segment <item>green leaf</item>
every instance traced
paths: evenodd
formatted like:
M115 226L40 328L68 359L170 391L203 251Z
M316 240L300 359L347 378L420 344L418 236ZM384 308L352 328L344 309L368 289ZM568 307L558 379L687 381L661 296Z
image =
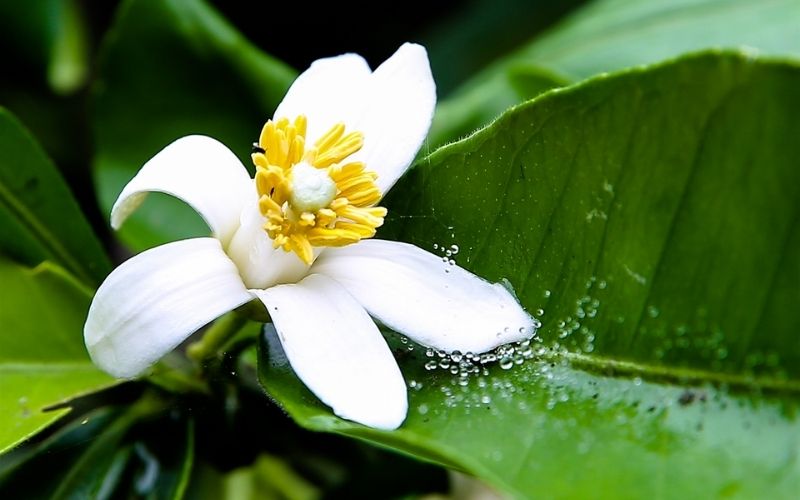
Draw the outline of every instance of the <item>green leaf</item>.
M795 306L800 300L800 172L797 168L800 130L800 67L795 64L755 59L745 54L712 52L597 79L547 94L511 110L486 129L421 161L393 190L386 202L391 214L383 234L437 252L456 244L459 264L492 281L508 280L523 306L543 321L534 361L522 346L513 370L489 363L482 375L465 378L422 368L428 357L419 349L398 357L410 388L410 410L407 422L395 433L380 432L334 418L300 383L277 354L260 364L262 384L302 426L350 435L471 472L516 496L577 497L791 497L800 487L800 470L794 456L800 440L797 405L800 388L800 317Z
M0 457L0 492L4 497L51 498L62 479L69 473L70 466L80 460L81 456L101 434L117 420L123 412L118 408L102 407L69 422L39 443L27 443ZM49 471L48 481L42 481L42 474L44 470Z
M261 454L252 465L231 471L223 478L222 497L246 500L253 499L268 500L272 499L299 500L313 500L321 497L320 493L316 487L294 471L285 460L266 454Z
M0 147L5 152L0 160L0 252L30 266L36 265L45 260L53 260L78 276L88 284L98 284L111 268L106 255L57 169L35 141L14 116L0 107Z
M800 23L800 5L794 0L771 0L756 2L745 0L655 0L644 2L637 0L599 0L577 11L544 35L533 40L509 56L494 63L468 81L441 104L431 135L431 143L438 144L455 139L490 121L509 107L525 100L526 96L518 93L513 84L513 74L523 68L535 73L557 75L556 79L575 82L606 71L612 71L658 61L700 49L723 47L748 47L755 53L785 56L800 56L800 38L797 27Z
M70 424L22 455L17 461L0 473L0 493L11 497L40 498L126 498L133 494L147 498L183 498L192 469L194 454L194 429L191 419L174 415L163 415L164 404L146 396L124 410L105 407L94 411ZM43 469L51 472L48 481L40 481Z
M105 43L98 82L95 88L94 118L97 152L95 163L96 182L102 209L107 215L122 188L148 159L177 138L191 134L204 134L216 138L232 149L248 167L251 145L296 75L291 69L260 51L246 40L202 0L158 2L132 0L124 3ZM135 251L179 238L208 233L208 228L199 216L179 201L155 194L125 225L120 234L121 239Z
M94 367L85 350L82 334L83 324L91 296L89 292L61 269L49 263L45 263L32 270L22 267L0 257L0 304L0 322L3 326L0 336L0 454L43 429L68 412L68 408L45 409L76 397L115 384L114 380Z
M454 9L431 29L427 28L418 40L427 48L439 95L447 95L458 85L491 63L512 51L552 25L571 11L586 3L586 0L563 0L556 2L545 0L503 0L501 9L495 0L473 0ZM498 28L502 29L502 36L498 36Z

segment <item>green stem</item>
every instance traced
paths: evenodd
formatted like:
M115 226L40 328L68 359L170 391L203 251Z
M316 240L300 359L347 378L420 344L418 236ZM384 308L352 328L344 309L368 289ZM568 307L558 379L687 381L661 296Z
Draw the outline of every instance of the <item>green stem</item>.
M246 324L247 320L245 316L234 311L223 316L216 321L210 326L201 339L189 345L187 349L187 355L193 360L197 362L202 362L209 358L214 357L226 342L232 337Z

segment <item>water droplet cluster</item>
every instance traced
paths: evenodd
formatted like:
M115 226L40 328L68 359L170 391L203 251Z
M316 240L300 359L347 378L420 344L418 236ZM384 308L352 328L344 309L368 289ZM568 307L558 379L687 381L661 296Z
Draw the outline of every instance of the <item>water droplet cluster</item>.
M435 243L433 245L433 250L440 253L443 263L449 266L455 266L456 264L455 256L459 253L460 247L456 244L447 245ZM450 268L445 267L444 271L449 274Z
M591 353L595 350L594 342L596 337L594 331L591 327L591 321L597 317L601 306L601 302L596 293L592 290L596 288L601 293L608 289L608 281L592 276L584 284L585 294L575 301L574 306L570 314L557 320L553 324L556 341L553 345L556 349L566 349L560 345L565 343L574 351L580 353Z

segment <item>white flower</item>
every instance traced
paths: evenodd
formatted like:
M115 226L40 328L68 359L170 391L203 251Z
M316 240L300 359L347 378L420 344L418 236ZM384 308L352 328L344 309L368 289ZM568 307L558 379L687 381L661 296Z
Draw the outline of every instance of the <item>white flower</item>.
M412 162L429 129L435 104L435 87L424 47L407 43L372 73L363 58L350 54L317 61L296 80L264 129L252 155L258 171L253 180L232 152L216 140L198 135L179 139L154 156L124 188L112 210L111 223L116 229L150 191L164 192L184 200L204 218L214 235L169 243L140 253L115 269L96 292L85 326L85 342L95 364L118 378L138 376L203 325L257 297L271 316L290 363L301 380L340 417L378 428L391 429L400 426L407 412L406 386L395 360L372 318L426 346L451 351L482 353L501 344L529 337L534 332L533 321L504 287L489 283L459 267L446 264L441 258L409 244L371 239L387 211L375 205Z

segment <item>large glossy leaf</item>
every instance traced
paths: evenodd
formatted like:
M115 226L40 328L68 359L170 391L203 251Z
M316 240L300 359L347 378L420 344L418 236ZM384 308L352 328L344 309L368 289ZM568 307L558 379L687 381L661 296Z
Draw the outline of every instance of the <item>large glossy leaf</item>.
M0 252L20 262L33 266L45 260L53 260L82 278L87 283L96 284L107 274L110 264L103 250L58 171L33 138L9 112L0 107L0 147L4 152L0 160Z
M763 61L738 53L706 53L651 68L626 72L550 93L511 110L490 127L421 161L394 189L387 201L391 214L383 235L409 241L436 253L457 244L457 262L492 281L508 280L525 308L542 319L541 344L533 344L539 362L518 355L520 364L507 371L494 364L482 376L465 379L423 369L427 356L419 350L398 357L410 387L411 408L407 422L395 433L379 432L339 420L302 387L275 349L262 346L261 382L295 419L307 427L351 435L472 472L519 496L624 497L790 496L800 488L800 467L795 457L800 438L796 410L800 381L800 317L795 306L800 302L800 172L797 168L800 130L800 67L790 63Z
M293 79L294 72L254 47L202 0L156 2L132 0L124 3L104 47L99 80L95 88L96 182L102 209L107 214L121 189L147 160L173 140L188 134L205 134L216 138L230 147L248 166L251 145ZM135 251L181 237L208 233L208 229L197 215L179 202L156 194L126 224L120 236Z
M114 383L113 379L96 369L89 359L83 343L82 329L91 294L62 270L46 262L32 270L15 264L0 257L0 323L2 327L0 331L0 452L5 451L44 428L68 412L68 408L46 411L48 407L80 395L106 387Z
M597 0L564 20L544 35L533 40L507 57L496 62L472 78L440 105L430 140L436 145L457 138L489 122L510 106L532 97L526 92L521 92L517 83L531 75L535 82L550 81L553 87L560 82L575 82L600 73L658 61L694 50L721 47L747 47L755 53L800 56L800 5L794 0L770 0L755 2L748 0Z

